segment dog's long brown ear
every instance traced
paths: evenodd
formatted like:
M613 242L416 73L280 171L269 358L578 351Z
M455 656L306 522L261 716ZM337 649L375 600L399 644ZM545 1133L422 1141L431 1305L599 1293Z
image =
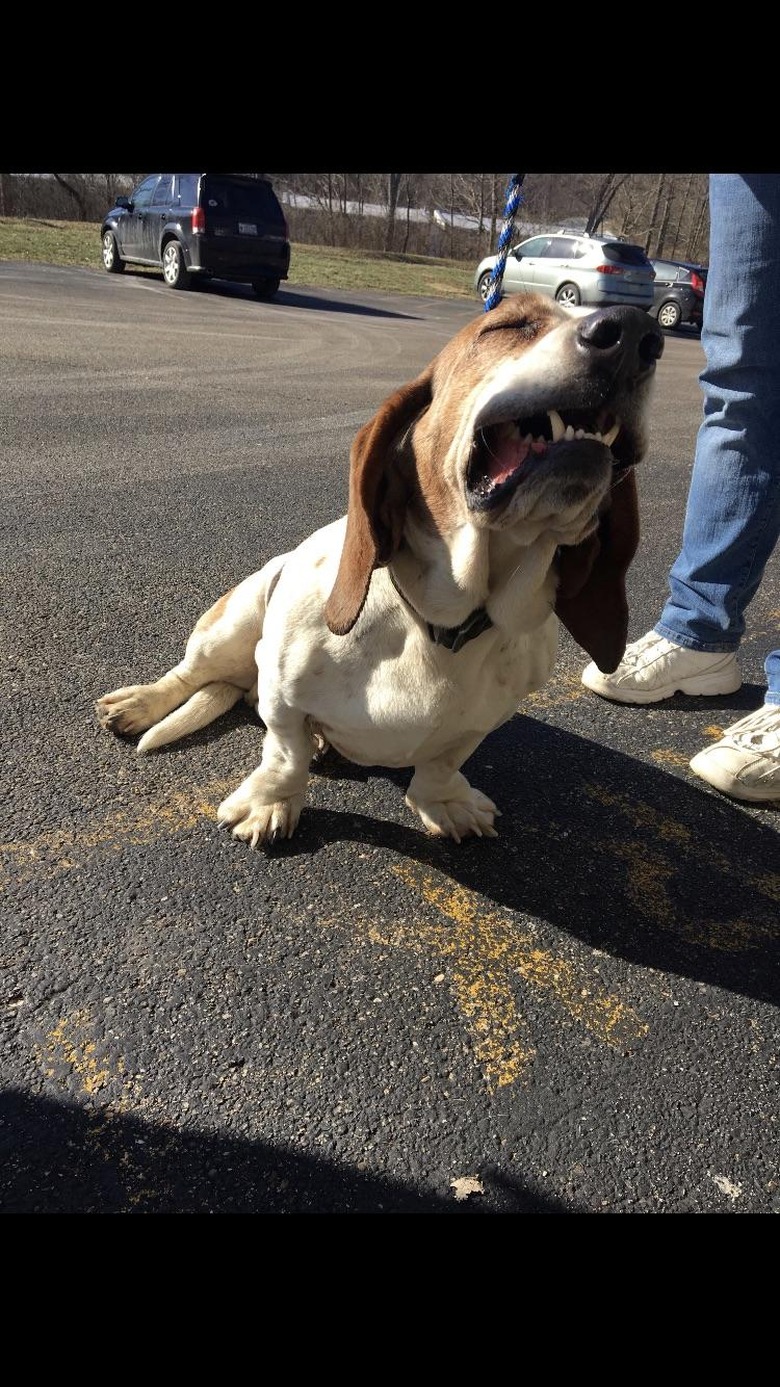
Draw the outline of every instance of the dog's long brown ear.
M365 601L373 569L388 564L401 542L407 498L406 487L397 464L396 449L402 434L415 417L431 402L432 364L416 379L400 388L384 402L375 416L360 429L353 442L350 457L349 499L345 539L336 580L325 609L327 625L334 634L346 634L355 624Z
M558 616L574 638L588 653L602 672L609 673L616 669L625 653L629 618L625 578L639 543L639 512L635 476L632 468L613 487L596 531L580 545L561 548L559 560L559 584L555 607Z

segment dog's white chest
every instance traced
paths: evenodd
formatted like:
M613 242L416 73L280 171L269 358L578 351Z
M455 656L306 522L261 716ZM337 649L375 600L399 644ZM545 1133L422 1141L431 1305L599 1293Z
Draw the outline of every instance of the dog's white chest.
M369 603L352 633L347 638L333 637L314 643L288 627L282 642L268 625L258 651L260 717L277 717L279 702L297 708L318 724L327 740L345 757L361 764L401 767L414 765L468 739L476 743L512 715L523 698L548 680L556 655L558 623L554 616L530 634L507 638L493 628L454 652L434 643L425 627L411 619L403 607Z

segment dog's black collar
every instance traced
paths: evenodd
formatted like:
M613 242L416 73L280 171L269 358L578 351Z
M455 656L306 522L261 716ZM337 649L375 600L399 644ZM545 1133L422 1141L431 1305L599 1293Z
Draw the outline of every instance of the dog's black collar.
M484 606L471 612L458 626L449 628L428 622L424 622L430 638L434 644L443 646L456 653L467 643L494 625ZM388 570L391 582L401 599L420 620L425 620L416 609L399 587L391 570Z
M467 618L456 627L448 628L427 623L427 627L429 635L434 644L442 645L456 653L468 642L492 627L493 623L486 610L484 607L474 610Z

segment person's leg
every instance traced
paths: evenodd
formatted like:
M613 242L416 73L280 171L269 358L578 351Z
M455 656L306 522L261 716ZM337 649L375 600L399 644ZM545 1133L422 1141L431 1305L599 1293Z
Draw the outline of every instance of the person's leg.
M583 672L582 684L605 697L629 703L653 703L678 692L713 695L736 692L742 682L735 654L745 629L744 613L757 588L780 532L780 339L776 327L780 310L780 174L718 175L710 178L710 264L705 298L702 340L707 362L700 378L704 396L704 413L698 436L685 517L682 548L669 574L669 598L654 629L628 646L622 663L611 675L602 674L592 662Z
M780 707L780 649L769 653L765 663L765 671L767 679L767 691L765 697L765 703Z
M735 651L745 630L744 614L759 585L768 560L780 536L780 305L780 175L718 175L710 177L710 266L705 297L702 341L707 363L701 375L704 402L686 510L682 548L669 574L670 595L655 629L658 634L678 644L701 651Z

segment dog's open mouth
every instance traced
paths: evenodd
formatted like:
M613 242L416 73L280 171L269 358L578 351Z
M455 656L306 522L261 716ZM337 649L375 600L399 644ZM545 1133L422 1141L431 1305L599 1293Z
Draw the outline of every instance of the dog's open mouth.
M620 433L620 419L605 409L595 414L582 410L565 411L563 415L554 409L511 421L506 421L478 429L473 439L466 480L468 502L476 509L488 509L504 501L521 481L529 460L542 460L556 444L587 439L611 448Z

